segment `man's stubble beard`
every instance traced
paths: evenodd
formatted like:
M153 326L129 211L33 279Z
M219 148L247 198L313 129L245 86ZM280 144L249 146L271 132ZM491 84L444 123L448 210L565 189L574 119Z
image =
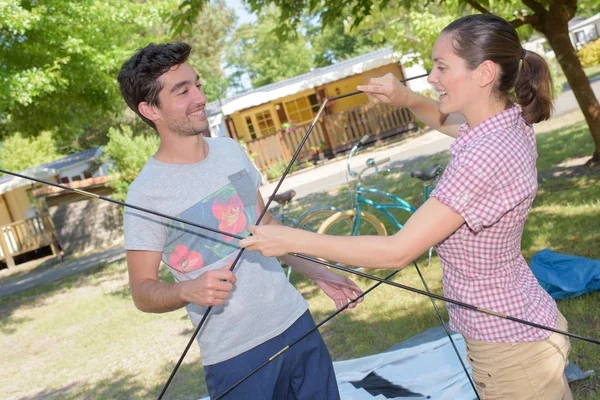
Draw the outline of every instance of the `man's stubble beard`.
M172 128L173 132L175 132L178 136L183 137L199 136L200 135L207 137L210 137L210 131L208 127L196 127L191 124L175 124Z

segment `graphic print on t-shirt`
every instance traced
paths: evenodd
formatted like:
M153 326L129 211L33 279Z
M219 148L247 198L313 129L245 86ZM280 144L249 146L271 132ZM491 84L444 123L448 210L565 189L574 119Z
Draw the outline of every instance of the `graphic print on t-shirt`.
M192 221L198 224L243 237L248 235L246 227L250 224L254 224L257 218L257 191L251 179L246 170L242 170L228 177L230 182L180 214L176 217L185 220ZM168 236L164 251L165 262L173 269L182 274L188 273L209 266L226 257L238 249L237 240L228 236L187 225L183 223L172 221L168 227Z

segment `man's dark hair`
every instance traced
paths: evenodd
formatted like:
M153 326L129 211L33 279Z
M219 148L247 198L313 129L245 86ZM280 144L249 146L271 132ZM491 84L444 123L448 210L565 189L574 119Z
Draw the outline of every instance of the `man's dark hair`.
M155 124L140 114L137 106L142 102L146 102L151 105L160 106L158 95L162 88L158 78L172 67L186 62L189 56L192 47L185 43L175 43L157 44L151 43L145 47L137 50L133 56L123 64L118 75L118 80L121 93L127 105L147 123L156 130Z

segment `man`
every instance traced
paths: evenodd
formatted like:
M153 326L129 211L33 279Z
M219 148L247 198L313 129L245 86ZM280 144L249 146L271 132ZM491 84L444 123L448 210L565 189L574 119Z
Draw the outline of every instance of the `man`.
M305 301L286 279L277 260L256 254L243 254L233 273L228 270L239 251L236 239L126 208L125 217L125 244L132 297L138 309L147 312L166 312L186 307L194 326L199 323L208 306L214 306L198 337L209 393L214 398L266 359L314 326ZM118 78L122 95L130 108L158 132L161 141L158 151L147 163L129 189L128 202L240 236L247 236L247 227L255 223L264 205L259 191L260 175L238 143L228 138L204 138L208 125L205 109L206 99L194 69L186 63L191 47L184 43L151 45L139 50L123 65ZM238 399L335 399L339 397L330 356L319 333L315 332L237 388L228 397ZM282 260L315 281L340 309L361 291L353 282L321 266L285 255ZM176 283L170 284L159 281L157 272L162 259L176 279ZM277 224L268 212L262 220L262 224Z

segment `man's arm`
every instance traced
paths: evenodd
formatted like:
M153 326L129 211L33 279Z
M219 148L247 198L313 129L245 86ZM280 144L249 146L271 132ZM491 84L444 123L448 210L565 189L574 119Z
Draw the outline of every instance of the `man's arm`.
M130 288L135 305L140 311L155 313L162 313L172 311L184 307L189 303L193 303L203 306L221 306L229 296L229 292L233 289L236 279L234 274L228 270L215 270L207 272L195 279L178 283L167 283L159 281L158 274L162 253L154 251L128 250L127 254Z

